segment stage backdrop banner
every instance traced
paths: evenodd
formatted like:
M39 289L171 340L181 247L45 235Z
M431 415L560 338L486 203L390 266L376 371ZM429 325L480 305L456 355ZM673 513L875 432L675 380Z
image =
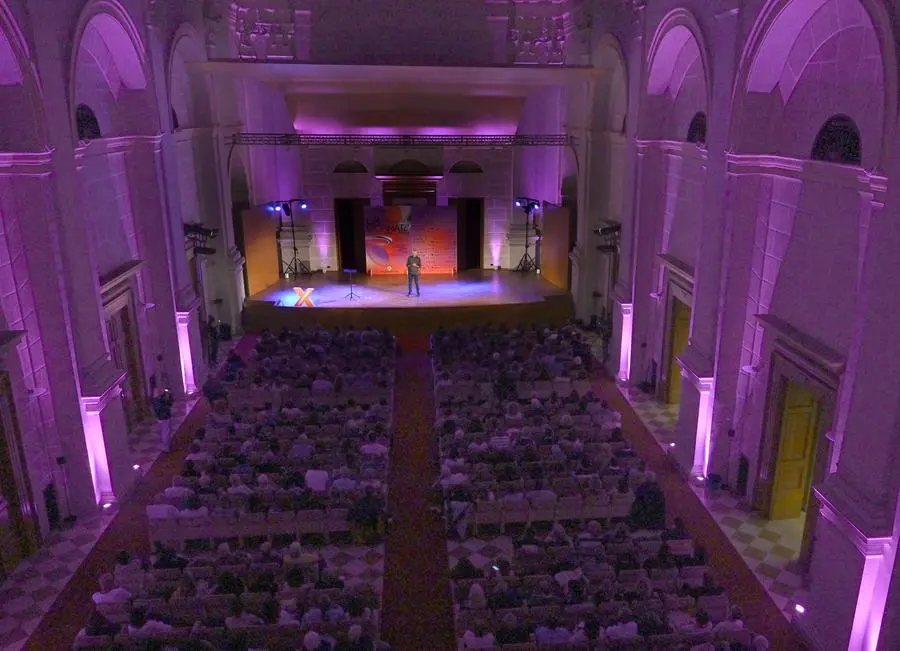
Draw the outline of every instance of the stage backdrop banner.
M407 274L406 259L415 249L422 261L421 274L451 274L457 270L457 210L453 207L413 206L381 206L366 208L366 251L368 270L372 275L403 275Z

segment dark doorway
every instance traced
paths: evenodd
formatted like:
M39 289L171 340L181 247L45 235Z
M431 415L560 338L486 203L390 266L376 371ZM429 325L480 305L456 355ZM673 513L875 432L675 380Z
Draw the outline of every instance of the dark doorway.
M856 165L861 165L861 144L859 130L854 121L845 115L839 115L831 118L823 125L818 134L811 155L811 159L841 164Z
M242 257L246 257L245 250L245 245L243 227L243 212L250 209L250 204L248 200L238 200L232 202L232 221L233 225L235 246L240 253ZM246 264L243 265L243 276L245 297L249 297L248 290L248 280Z
M568 209L569 225L569 252L573 251L577 243L578 228L577 195L577 177L573 175L565 177L562 182L561 189L561 207ZM569 262L568 279L568 287L571 287L572 279L572 265L571 258Z
M457 244L457 270L460 272L472 269L481 269L483 264L484 210L484 198L451 198L449 202L451 206L456 206L458 217Z
M340 198L334 200L334 213L336 237L338 245L338 258L339 270L346 269L355 269L360 273L366 273L365 210L370 204L370 198Z

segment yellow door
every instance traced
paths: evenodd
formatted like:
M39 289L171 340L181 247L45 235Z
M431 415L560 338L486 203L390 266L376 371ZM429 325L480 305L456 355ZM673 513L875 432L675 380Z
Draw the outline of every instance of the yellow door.
M810 481L814 462L819 405L814 395L802 385L788 381L784 393L784 406L781 419L778 452L775 468L769 517L773 520L788 519L800 516L805 507L810 488Z
M668 377L668 392L667 399L670 404L676 404L680 403L681 383L681 368L675 359L679 355L685 350L689 342L691 311L690 307L682 301L674 300L670 337L670 353Z

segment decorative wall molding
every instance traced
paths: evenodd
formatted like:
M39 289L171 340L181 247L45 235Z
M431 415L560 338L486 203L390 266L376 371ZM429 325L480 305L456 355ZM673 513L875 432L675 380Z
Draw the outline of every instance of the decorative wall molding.
M521 64L565 64L567 59L566 19L564 13L564 5L554 2L516 1L514 5L514 16L510 26L510 36L513 53L513 62Z
M772 330L776 335L775 348L780 348L791 357L799 356L798 364L815 372L821 381L832 388L837 388L846 363L846 359L828 346L815 338L801 331L782 319L772 314L758 314L754 317L763 327Z
M0 152L0 175L43 176L49 175L53 170L54 149L42 152Z
M256 3L254 7L245 3L232 5L231 16L231 25L238 57L247 60L258 60L283 61L296 59L296 38L297 34L295 10L288 6L275 6L283 3Z
M658 261L661 265L687 284L692 294L694 283L694 269L690 265L667 253L660 253L656 256Z
M863 169L855 166L843 165L822 161L799 159L771 154L745 154L727 153L728 172L735 175L757 175L778 176L795 179L799 181L823 182L864 192L872 192L875 202L884 203L887 189L887 178L880 173Z
M681 141L663 140L653 140L637 139L636 144L640 152L645 152L648 150L656 150L668 155L673 155L688 159L692 159L706 161L708 157L708 151L703 145Z
M129 282L139 271L144 264L144 260L132 260L112 271L102 275L99 280L100 282L100 291L101 295L107 295L113 293L119 288Z
M158 151L162 148L163 134L154 135L129 135L120 137L106 138L82 142L75 148L75 158L77 164L88 158L126 152L135 151L145 148L150 148L154 151Z

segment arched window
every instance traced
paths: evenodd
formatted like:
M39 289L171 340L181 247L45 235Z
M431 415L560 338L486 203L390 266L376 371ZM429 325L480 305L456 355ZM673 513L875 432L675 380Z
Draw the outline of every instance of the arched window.
M91 108L84 104L79 104L76 108L76 124L78 139L80 141L86 141L103 138L98 119Z
M829 162L856 165L861 164L861 145L859 131L853 120L843 114L831 118L824 124L818 133L811 154L811 159Z
M171 110L171 114L172 130L174 131L178 130L180 125L177 113L173 107Z
M390 174L400 176L427 176L431 175L431 171L429 167L422 162L412 159L404 159L391 167Z
M467 160L461 160L452 165L449 170L450 173L461 174L474 174L483 173L483 169L476 162Z
M354 160L345 160L336 165L333 171L335 173L368 173L367 167L361 162Z
M707 118L704 112L697 112L691 120L688 130L686 141L690 143L702 144L706 144L707 126Z

